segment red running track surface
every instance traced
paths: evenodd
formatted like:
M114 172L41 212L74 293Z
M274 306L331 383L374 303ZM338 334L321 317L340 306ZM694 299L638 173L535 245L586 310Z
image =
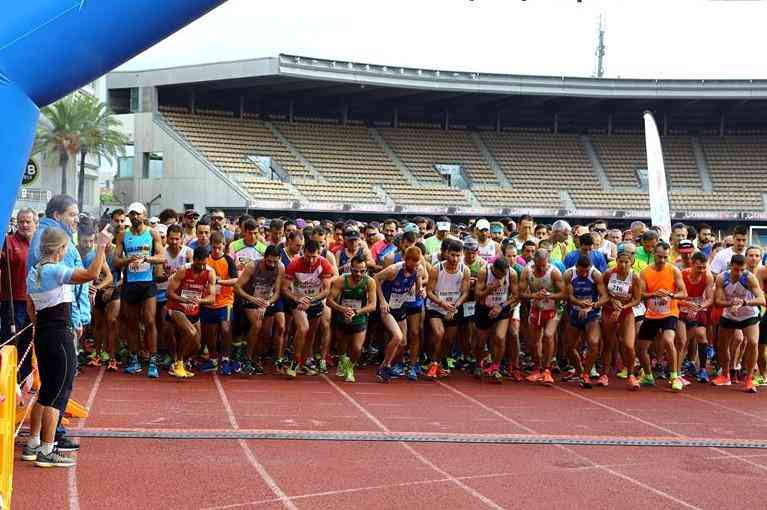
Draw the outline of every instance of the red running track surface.
M77 469L45 470L17 460L14 487L14 509L134 509L201 508L210 509L333 508L359 506L370 509L408 506L412 508L528 508L575 507L720 508L724 506L763 508L767 492L767 454L765 450L651 447L247 440L127 439L82 438ZM193 380L179 381L163 375L160 381L90 370L77 379L74 398L91 404L91 417L74 427L185 430L224 430L247 429L482 434L521 434L647 438L767 439L767 401L764 394L746 395L740 386L720 388L694 384L678 395L664 386L629 393L620 380L608 388L580 389L570 382L549 388L522 383L484 384L459 373L439 383L400 381L375 384L373 369L359 371L357 384L340 383L334 376L301 378L291 381L273 375L249 379L198 374Z

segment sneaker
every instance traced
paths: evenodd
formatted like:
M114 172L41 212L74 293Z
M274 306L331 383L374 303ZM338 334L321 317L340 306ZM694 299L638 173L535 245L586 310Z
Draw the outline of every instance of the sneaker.
M36 461L38 454L41 450L41 446L33 447L35 448L25 445L22 451L21 455L21 459L25 461Z
M685 360L682 365L682 370L684 373L691 374L695 374L696 370L694 364L689 360Z
M538 370L534 370L525 378L528 382L533 383L535 383L542 382L543 378L543 373Z
M515 382L520 382L524 381L524 374L518 368L514 368L511 373L511 379Z
M592 379L596 379L599 377L599 373L596 368L597 367L592 367L591 372L590 370L589 377Z
M316 376L318 373L314 368L307 364L306 364L299 366L295 372L299 375L312 376Z
M635 391L640 389L640 384L638 379L632 374L629 374L627 378L627 382L630 389Z
M73 458L61 455L59 448L55 448L48 454L43 454L41 450L38 453L34 464L39 467L71 467L75 466L76 462Z
M222 359L219 365L218 370L218 374L220 375L227 376L231 376L233 372L232 371L229 360L224 360Z
M429 367L426 373L426 377L433 380L437 378L438 377L440 368L438 363L436 362L432 362L429 366Z
M251 360L242 360L240 372L241 374L246 376L250 376L254 375L254 370L255 372L254 366Z
M478 366L475 366L473 370L473 377L477 379L481 379L483 374L483 369Z
M109 360L110 362L110 356L107 352L103 351L101 351L99 355L101 359L102 363L107 363Z
M328 372L327 363L325 359L320 359L317 364L317 371L320 373L325 374Z
M161 367L170 368L174 363L174 361L172 357L168 353L164 353L162 359L159 363Z
M381 383L388 383L391 378L391 367L379 367L376 374L377 381Z
M609 380L607 374L601 374L597 381L597 385L601 387L607 387L609 383Z
M744 382L745 392L752 393L757 393L757 389L754 383L753 376L749 375L745 377Z
M158 367L155 361L153 360L149 362L147 373L147 377L150 378L156 379L160 377Z
M293 361L286 367L285 371L285 375L292 379L292 378L296 378L298 365L295 361Z
M391 378L400 378L404 376L405 372L404 367L402 363L396 363L396 364L391 367L390 366L389 374Z
M129 374L138 374L142 372L142 367L137 355L132 355L129 362L124 371Z
M590 389L593 387L592 386L589 374L584 372L580 377L579 380L579 386L582 388L586 389Z
M710 383L710 380L708 372L706 368L701 368L698 372L697 378L698 382L706 384Z
M681 374L678 378L680 379L684 387L688 386L692 383L683 376Z
M407 378L412 381L417 381L418 379L418 372L416 369L416 365L412 365L407 368Z
M501 373L500 369L495 369L491 374L491 380L496 383L500 384L502 383L504 378L502 373Z
M336 374L337 377L345 377L347 363L349 362L349 358L346 356L341 356L337 365L337 369Z
M182 361L176 361L169 370L169 375L173 377L181 378L185 378L185 369Z
M644 374L640 377L639 384L642 386L655 386L655 379L653 375L651 374Z
M55 440L55 448L63 452L74 452L79 451L80 447L79 443L74 442L66 436L62 436Z
M541 382L546 385L553 385L555 381L554 380L551 372L549 369L545 369L542 374L541 377Z
M684 385L680 377L677 377L673 379L672 378L671 385L672 390L676 392L681 391L684 387Z
M353 383L356 382L355 376L354 373L354 368L353 364L349 361L344 377L344 381L349 383Z
M212 358L205 361L198 367L201 372L216 372L218 368L217 360Z
M758 376L760 377L759 386L767 386L767 377L763 376ZM756 381L755 382L756 384Z
M621 379L626 379L629 377L628 370L625 368L623 368L623 369L616 373L616 377L620 378Z
M100 367L102 363L100 356L96 353L93 353L88 359L86 365L92 367Z
M109 360L109 361L106 368L106 371L113 372L117 372L118 370L118 364L116 359L113 358Z
M730 375L720 374L711 381L711 383L715 386L730 386L732 383L729 376Z

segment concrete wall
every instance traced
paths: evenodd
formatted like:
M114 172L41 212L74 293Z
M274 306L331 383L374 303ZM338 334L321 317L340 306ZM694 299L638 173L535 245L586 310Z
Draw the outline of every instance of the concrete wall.
M41 155L31 158L37 163L38 171L38 177L31 183L21 187L28 192L25 199L20 189L14 208L29 207L39 211L44 210L46 199L46 192L55 195L61 193L61 173L57 155ZM83 209L88 212L99 213L99 200L98 177L97 171L93 166L94 161L90 156L86 161L86 172L84 204ZM67 193L77 199L77 186L79 167L76 161L70 160L67 172Z
M184 204L193 204L196 209L201 210L214 207L229 208L243 208L248 205L245 200L232 190L225 180L216 175L181 144L154 123L152 113L138 113L133 116L135 149L134 174L132 178L122 178L117 176L115 180L115 197L126 204L135 201L148 202L160 193L163 197L152 203L150 213L155 215L165 208L172 208L178 211L183 210ZM143 156L144 152L163 152L164 169L162 178L143 179Z

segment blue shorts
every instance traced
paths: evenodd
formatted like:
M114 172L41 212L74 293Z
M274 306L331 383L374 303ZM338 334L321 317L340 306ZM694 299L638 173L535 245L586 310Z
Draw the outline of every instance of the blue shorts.
M589 322L599 319L600 315L600 312L596 310L593 310L588 313L585 318L581 318L579 312L574 310L571 310L568 315L569 315L569 322L571 326L577 329L581 330L585 330Z
M202 324L219 324L226 321L230 321L232 317L232 306L224 306L226 307L216 308L201 307L200 312L200 319Z

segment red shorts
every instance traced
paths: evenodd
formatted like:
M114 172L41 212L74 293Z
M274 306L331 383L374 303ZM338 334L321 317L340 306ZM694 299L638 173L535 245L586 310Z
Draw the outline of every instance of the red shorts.
M709 318L709 310L704 310L699 312L693 316L683 313L680 314L680 319L689 327L703 327L707 326Z
M714 306L710 306L708 310L708 324L719 324L721 318L723 313L724 308Z
M610 306L604 304L602 312L602 321L606 323L610 323L609 319L612 315L614 313L614 309ZM616 324L620 324L628 316L633 316L633 308L623 308L620 313L616 322Z
M543 310L532 307L530 311L529 318L529 324L534 326L541 327L550 320L555 318L558 312L554 309L543 309Z

